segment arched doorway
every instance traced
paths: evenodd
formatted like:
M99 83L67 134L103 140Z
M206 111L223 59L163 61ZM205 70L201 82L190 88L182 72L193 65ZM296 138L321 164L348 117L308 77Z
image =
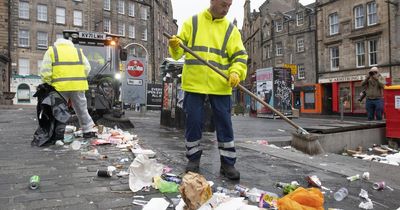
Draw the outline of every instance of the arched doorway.
M24 83L22 84L20 84L17 89L17 103L29 103L31 102L30 91L30 86Z

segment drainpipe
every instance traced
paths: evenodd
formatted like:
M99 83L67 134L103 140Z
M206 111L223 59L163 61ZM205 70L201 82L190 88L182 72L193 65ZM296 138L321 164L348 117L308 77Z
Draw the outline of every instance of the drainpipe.
M10 85L11 79L12 67L11 62L12 64L11 53L11 49L12 43L11 45L12 40L11 38L12 34L11 27L11 12L12 6L11 8L12 1L10 0L8 0L8 55L9 59L8 68L8 75L7 79L8 87L7 91L10 92L10 88L11 84Z
M392 55L391 51L392 47L391 38L391 20L390 5L390 1L387 1L387 5L388 21L388 33L389 49L389 73L391 82L393 80L392 75Z
M315 70L315 83L318 84L319 71L319 67L318 50L318 5L316 5L315 10L315 19L314 17L315 22L314 37L315 41L314 45L315 49L315 57L316 61Z
M150 13L151 17L151 32L153 36L152 50L152 61L150 65L151 65L152 75L151 81L154 85L156 82L156 64L155 66L156 60L156 51L155 46L156 40L155 36L156 32L155 27L155 1L151 1L151 3L149 6ZM169 6L168 4L167 6ZM161 52L160 53L161 55ZM146 90L147 92L147 89Z

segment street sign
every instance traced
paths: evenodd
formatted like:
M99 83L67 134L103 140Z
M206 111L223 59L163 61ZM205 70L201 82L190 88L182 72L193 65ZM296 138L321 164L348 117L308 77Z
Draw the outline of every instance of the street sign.
M291 69L291 73L292 75L296 75L297 73L297 65L295 64L283 64L283 67L286 68L290 68Z
M144 67L142 62L138 60L130 60L128 63L126 68L129 75L131 75L133 77L138 77L142 75L144 71Z

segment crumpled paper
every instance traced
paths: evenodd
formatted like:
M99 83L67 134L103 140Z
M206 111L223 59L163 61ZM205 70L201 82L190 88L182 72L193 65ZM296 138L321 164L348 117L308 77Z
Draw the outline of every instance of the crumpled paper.
M134 192L136 192L140 190L144 187L149 186L152 184L152 178L155 176L161 176L163 168L162 164L157 163L155 159L150 159L145 155L138 155L131 164L129 168L129 185L130 189Z
M362 202L359 204L359 208L364 209L373 209L373 204L371 199L367 198L366 200L367 200L366 202Z
M205 178L201 175L196 173L190 172L189 172L183 177L182 182L180 188L179 188L181 196L184 201L186 205L184 208L186 210L195 210L197 209L203 204L211 198L212 194L211 186L209 184Z

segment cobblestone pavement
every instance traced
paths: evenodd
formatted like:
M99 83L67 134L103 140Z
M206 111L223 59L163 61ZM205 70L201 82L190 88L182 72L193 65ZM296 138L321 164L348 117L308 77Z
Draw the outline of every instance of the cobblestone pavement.
M96 169L118 163L121 158L129 158L129 162L123 163L126 171L134 157L131 153L121 151L115 147L109 145L97 146L100 153L109 157L104 160L82 160L79 153L88 147L84 145L81 151L73 151L68 148L52 146L39 148L30 146L33 134L37 126L35 108L12 108L0 108L0 137L1 141L0 154L0 209L142 209L131 204L134 194L129 190L128 177L121 177L102 178L96 176ZM280 194L281 190L273 186L276 181L289 182L296 179L301 185L306 185L304 178L308 175L317 175L325 185L333 190L341 186L349 187L350 196L341 202L334 201L330 193L325 194L325 207L332 207L346 209L356 209L361 200L358 196L360 188L367 189L372 199L377 202L374 209L396 209L400 206L399 202L400 194L397 188L393 193L387 190L380 192L372 191L369 182L362 181L348 182L340 172L335 173L330 170L303 164L301 160L295 161L283 158L268 152L244 147L238 147L238 160L237 167L242 173L241 184L251 187L255 187ZM142 146L156 151L158 161L173 168L176 174L182 173L186 162L184 153L183 132L179 130L164 127L159 125L159 112L149 112L144 115L129 113L136 128L129 131L138 135ZM218 185L229 187L237 183L224 180L219 174L219 161L215 138L213 133L205 133L202 145L204 149L201 166L202 173L209 180L213 181ZM41 187L34 191L28 188L29 177L36 174L41 176ZM263 123L262 121L246 118L234 118L235 132L239 129L241 123L249 123L248 119L253 123ZM263 134L240 131L239 138L244 139L248 136L251 140ZM152 189L151 191L137 193L145 196L145 200L162 195ZM286 125L273 125L278 128L287 129ZM352 168L351 164L342 167Z

